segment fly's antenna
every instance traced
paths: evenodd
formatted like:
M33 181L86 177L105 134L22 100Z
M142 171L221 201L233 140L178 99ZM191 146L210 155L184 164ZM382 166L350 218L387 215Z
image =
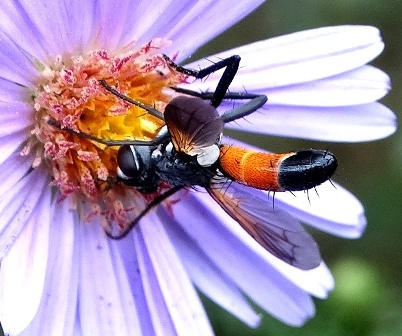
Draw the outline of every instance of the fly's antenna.
M164 120L164 118L163 113L152 107L148 106L145 104L141 102L130 98L120 92L112 87L103 79L102 78L99 82L105 89L117 97L131 104L139 107L145 110L150 114L158 118L159 119Z

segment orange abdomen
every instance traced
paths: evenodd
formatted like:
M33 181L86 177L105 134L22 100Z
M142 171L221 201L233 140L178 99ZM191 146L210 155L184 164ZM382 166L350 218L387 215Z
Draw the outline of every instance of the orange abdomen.
M220 168L225 175L231 179L238 182L258 189L274 191L283 191L284 189L279 185L278 176L280 163L286 158L294 154L292 153L283 154L263 153L227 145L223 145L220 150Z

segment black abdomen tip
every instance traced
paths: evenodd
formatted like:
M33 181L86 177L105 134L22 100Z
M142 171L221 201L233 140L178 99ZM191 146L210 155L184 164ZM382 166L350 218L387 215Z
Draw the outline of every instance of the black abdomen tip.
M279 185L285 190L294 191L305 190L316 187L331 178L335 171L338 165L336 157L331 153L325 150L317 150L311 149L309 150L299 151L286 158L281 162L279 170Z

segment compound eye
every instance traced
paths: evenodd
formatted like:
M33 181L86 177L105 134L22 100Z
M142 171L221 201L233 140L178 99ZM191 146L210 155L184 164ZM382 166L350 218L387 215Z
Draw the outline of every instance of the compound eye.
M119 148L117 155L118 170L118 174L121 178L126 179L130 179L138 177L141 173L143 169L143 163L141 157L137 152L134 146L124 145Z

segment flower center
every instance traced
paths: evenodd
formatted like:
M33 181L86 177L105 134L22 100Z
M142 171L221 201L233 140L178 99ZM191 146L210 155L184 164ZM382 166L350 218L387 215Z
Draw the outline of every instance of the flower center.
M153 139L163 125L163 121L148 114L145 110L124 101L106 90L100 83L102 79L126 96L163 111L175 92L168 88L186 81L186 76L170 68L161 54L156 53L167 42L162 40L153 40L146 45L137 50L123 55L113 56L104 50L91 51L88 55L75 56L69 59L59 56L51 66L45 66L43 70L43 80L38 84L34 100L34 105L36 112L36 124L25 151L32 150L35 145L37 156L34 166L45 162L50 169L53 180L52 185L59 188L62 199L74 194L75 199L91 205L91 214L99 214L125 224L129 217L125 214L136 205L129 200L143 195L139 191L116 182L116 158L118 147L109 147L83 137L78 133L87 133L94 137L106 140L125 140L129 139L144 140Z

